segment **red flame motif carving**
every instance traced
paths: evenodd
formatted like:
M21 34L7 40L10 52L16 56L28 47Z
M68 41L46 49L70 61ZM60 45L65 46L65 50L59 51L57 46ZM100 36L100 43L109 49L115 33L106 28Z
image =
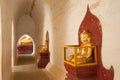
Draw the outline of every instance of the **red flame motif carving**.
M49 41L49 34L47 30L46 35L46 41Z
M78 41L80 46L81 43L79 39L80 39L80 36L79 36L82 31L85 30L91 33L92 41L97 47L97 52L98 64L98 68L97 72L98 72L97 80L113 80L114 78L114 70L112 66L111 67L110 69L105 69L102 63L101 54L102 40L102 28L99 20L96 16L91 13L89 7L87 7L87 12L85 17L83 21L80 26L78 33Z
M48 50L49 48L49 32L47 30L46 35L46 40L48 43Z

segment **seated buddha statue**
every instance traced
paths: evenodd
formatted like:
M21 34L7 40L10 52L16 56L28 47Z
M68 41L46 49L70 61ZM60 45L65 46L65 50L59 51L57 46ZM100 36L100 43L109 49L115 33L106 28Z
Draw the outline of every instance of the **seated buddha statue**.
M45 43L43 46L43 47L38 46L38 51L44 53L44 52L48 52L49 51L48 48L48 42L46 40Z
M80 65L78 64L83 64L93 62L92 50L93 49L89 47L94 45L93 44L91 41L91 37L89 33L84 30L83 31L80 35L81 44L80 47L81 47L78 52L77 55L77 64ZM68 61L74 63L74 55L70 55L70 56L65 59Z

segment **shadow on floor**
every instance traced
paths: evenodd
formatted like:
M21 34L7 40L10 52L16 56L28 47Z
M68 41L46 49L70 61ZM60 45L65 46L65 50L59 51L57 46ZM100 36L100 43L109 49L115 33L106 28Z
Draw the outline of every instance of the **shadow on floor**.
M17 72L13 72L13 80L50 80L48 76L43 72L45 71L40 70L37 70L33 71L29 71Z
M31 64L35 63L35 60L33 56L19 56L18 58L17 65L24 65Z

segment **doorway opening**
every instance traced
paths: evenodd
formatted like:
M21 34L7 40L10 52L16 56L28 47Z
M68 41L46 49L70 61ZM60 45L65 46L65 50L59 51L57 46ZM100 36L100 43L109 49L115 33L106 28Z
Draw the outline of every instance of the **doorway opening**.
M26 34L21 37L20 38L17 43L17 55L20 56L31 56L35 53L34 49L35 51L34 47L34 43L33 39L28 35Z

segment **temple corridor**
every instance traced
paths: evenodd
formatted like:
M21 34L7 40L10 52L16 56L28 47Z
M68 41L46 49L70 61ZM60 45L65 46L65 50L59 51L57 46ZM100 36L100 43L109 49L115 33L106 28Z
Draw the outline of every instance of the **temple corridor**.
M96 58L100 57L100 62L101 60L100 65L104 66L103 70L98 70L102 72L103 72L104 68L106 69L106 74L109 73L107 70L112 69L110 70L113 74L113 70L115 75L111 74L109 74L114 76L114 80L120 80L120 36L119 38L120 30L120 0L66 0L0 0L0 80L65 80L68 74L67 75L68 72L66 68L64 63L65 63L64 53L63 49L65 45L76 45L80 44L80 40L79 29L85 29L81 27L83 27L87 28L87 26L90 27L91 22L89 21L93 21L93 25L96 26L100 26L103 28L98 28L94 33L91 40L94 41L95 37L98 31L98 30L102 30L100 33L102 38L96 38L96 42L100 40L102 40L100 45L101 49L95 51L101 51L100 56L98 54L98 57L93 57ZM49 60L49 62L45 68L41 69L36 66L38 66L40 61L42 62L40 63L45 63L42 59L40 53L42 50L38 50L40 46L42 46L44 51L48 50L50 55L46 57L45 56L46 62ZM88 12L88 6L90 11L92 16L96 16L100 22L101 23L95 23L94 18L90 18L89 14L86 19L86 14ZM44 48L45 42L49 43L49 45L47 45L47 49ZM92 33L93 32L95 28L90 28ZM69 68L70 72L74 71L73 69ZM108 76L102 73L101 73L104 77ZM81 24L85 21L85 25ZM97 47L98 44L96 43L95 46ZM73 55L73 53L72 53L67 55ZM20 47L19 44L23 44ZM23 57L23 54L27 54L25 55ZM49 36L46 34L49 33ZM111 80L109 79L105 79L106 80ZM104 80L104 79L100 79L100 80Z

